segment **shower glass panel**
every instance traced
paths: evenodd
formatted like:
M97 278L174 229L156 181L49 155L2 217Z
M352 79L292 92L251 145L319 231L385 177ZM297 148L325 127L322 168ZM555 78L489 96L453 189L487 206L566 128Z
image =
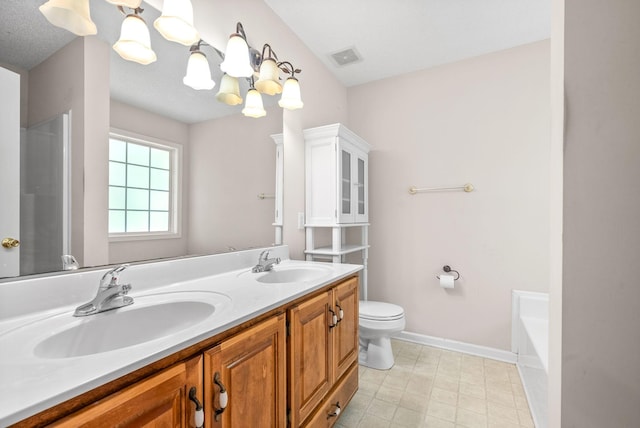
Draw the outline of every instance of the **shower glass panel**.
M62 114L50 120L21 131L20 164L20 229L21 237L20 274L25 275L62 270L62 255L70 254L69 243L69 176L69 114Z

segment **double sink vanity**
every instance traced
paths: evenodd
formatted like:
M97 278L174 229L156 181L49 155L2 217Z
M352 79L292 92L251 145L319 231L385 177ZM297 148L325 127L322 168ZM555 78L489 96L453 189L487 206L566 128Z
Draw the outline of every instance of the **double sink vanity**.
M357 389L358 315L358 265L290 261L287 246L269 248L273 263L260 267L264 249L141 264L128 267L111 283L123 282L128 305L84 316L74 316L74 311L94 301L101 280L109 279L104 268L0 283L0 426L81 426L140 425L154 423L175 426L235 427L248 426L332 426Z

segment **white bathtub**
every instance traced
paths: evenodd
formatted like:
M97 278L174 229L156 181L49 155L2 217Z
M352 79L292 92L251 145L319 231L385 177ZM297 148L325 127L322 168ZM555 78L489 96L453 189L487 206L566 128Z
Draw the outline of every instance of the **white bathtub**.
M548 345L549 337L548 294L532 292L512 290L512 351L517 354L517 366L523 385L536 428L546 428L548 424L547 384L548 380Z

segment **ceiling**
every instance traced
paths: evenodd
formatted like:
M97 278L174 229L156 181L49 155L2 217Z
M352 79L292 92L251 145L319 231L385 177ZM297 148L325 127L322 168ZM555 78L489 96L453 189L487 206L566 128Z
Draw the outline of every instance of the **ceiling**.
M344 85L348 87L403 74L548 38L550 34L550 0L263 0ZM159 59L148 67L121 60L112 49L110 86L115 99L190 123L240 112L242 106L230 107L214 101L210 91L195 91L181 84L189 53L187 47L165 41L156 31L151 30L151 43ZM36 9L45 0L1 0L0 5L0 63L13 64L28 71L74 38L72 34L49 24ZM91 0L91 15L99 30L98 36L111 45L118 39L122 14L104 0ZM339 66L331 55L351 48L359 57L358 61ZM142 15L149 25L160 15L153 7L146 7ZM147 71L162 75L163 83L148 87ZM221 76L218 67L211 67L214 80L219 82ZM266 106L275 104L275 97L263 97ZM214 59L215 53L206 53ZM219 64L220 58L211 60Z
M345 86L353 86L513 47L545 39L550 37L551 0L299 0L264 0L272 9ZM353 47L362 60L343 66L337 65L331 55Z

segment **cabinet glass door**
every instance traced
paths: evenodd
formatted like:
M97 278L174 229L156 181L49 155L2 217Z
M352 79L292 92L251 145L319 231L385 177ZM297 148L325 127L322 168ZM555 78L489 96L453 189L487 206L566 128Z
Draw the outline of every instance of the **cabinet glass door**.
M351 190L352 186L351 169L351 154L343 149L341 152L341 214L345 215L351 214Z
M357 196L357 215L365 215L366 204L365 197L365 162L363 158L358 158L357 161Z

